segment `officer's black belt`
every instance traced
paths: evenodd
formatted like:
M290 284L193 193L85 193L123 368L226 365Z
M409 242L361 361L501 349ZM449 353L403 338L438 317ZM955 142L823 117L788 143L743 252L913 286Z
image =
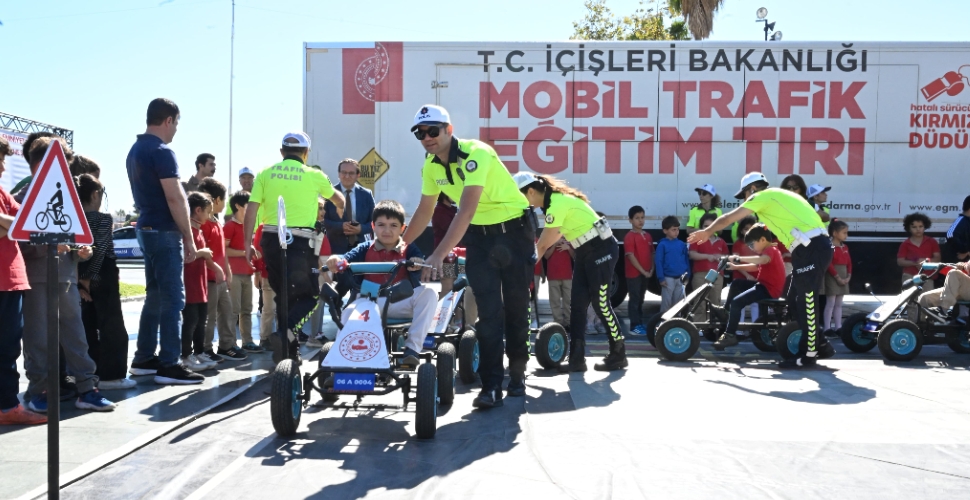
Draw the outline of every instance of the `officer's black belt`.
M308 239L312 239L316 236L312 228L288 227L288 229L294 237L299 237ZM278 226L274 225L264 225L263 232L266 233L278 233Z
M527 214L498 224L480 225L473 224L469 225L468 231L474 233L487 235L502 234L525 227L527 223L528 225Z

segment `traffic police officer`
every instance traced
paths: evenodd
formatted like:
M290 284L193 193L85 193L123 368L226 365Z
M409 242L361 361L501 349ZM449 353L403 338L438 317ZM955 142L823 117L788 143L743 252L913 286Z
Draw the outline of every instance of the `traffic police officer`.
M528 203L493 148L478 140L463 140L453 136L453 128L448 112L441 106L425 105L418 110L411 129L427 153L422 172L422 197L403 237L408 245L421 235L430 222L439 193L443 192L457 202L459 209L442 240L426 262L431 267L425 270L423 280L442 276L443 260L464 235L466 247L466 270L469 284L475 291L479 311L477 328L480 350L479 372L483 388L473 405L478 408L501 407L503 398L501 387L504 376L502 355L504 338L511 379L507 389L508 396L525 396L525 371L529 356L529 288L536 259L535 246L535 229L528 214Z
M317 219L318 197L322 196L334 203L339 213L343 211L344 199L341 193L335 191L327 176L319 170L306 166L311 141L304 132L291 132L284 136L281 149L282 161L260 172L255 178L244 223L246 256L247 262L252 256L252 239L258 213L264 228L260 245L266 266L270 285L276 294L276 309L278 313L278 337L273 341L274 363L286 358L299 360L299 342L293 331L310 313L316 305L319 293L317 256L313 250L314 227ZM278 231L278 200L281 195L284 201L287 227L292 232L293 240L287 247L287 261L284 269ZM287 311L282 310L282 275L288 270ZM283 338L288 338L289 352L285 354L278 341Z
M818 335L818 305L815 300L821 295L822 281L833 256L833 246L822 221L812 205L800 194L777 188L769 188L769 183L761 172L751 172L742 178L740 191L736 194L736 198L745 200L740 207L716 219L708 228L694 232L688 236L688 244L700 243L708 240L712 235L736 221L753 214L791 251L793 269L791 290L788 296L794 307L796 318L804 333L800 338L798 358L781 363L783 367L799 368L816 366L817 360L832 357L836 352L823 335Z
M537 254L542 255L563 236L575 250L575 262L573 268L570 327L570 349L568 366L560 366L560 372L585 372L587 368L585 360L586 309L592 300L595 312L603 323L609 335L610 351L603 361L594 365L594 369L601 371L610 371L624 368L629 364L625 355L624 339L620 330L619 321L612 307L608 290L619 255L618 244L606 220L594 211L583 193L566 185L560 180L547 176L537 176L528 172L519 172L513 177L532 207L540 207L545 215L545 226L537 245Z

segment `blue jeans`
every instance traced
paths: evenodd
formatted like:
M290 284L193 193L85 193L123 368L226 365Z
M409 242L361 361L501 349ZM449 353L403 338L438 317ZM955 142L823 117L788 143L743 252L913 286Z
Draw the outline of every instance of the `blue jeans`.
M19 391L19 374L16 363L21 353L21 342L23 331L23 320L22 309L23 291L2 291L0 295L0 334L0 410L8 410L20 404L17 395Z
M159 231L138 229L137 238L145 259L146 289L146 298L140 319L136 352L132 363L139 363L148 361L154 357L156 348L160 345L158 357L162 366L173 366L178 363L181 349L180 337L181 327L181 312L185 303L185 292L183 282L183 250L181 233L177 231Z

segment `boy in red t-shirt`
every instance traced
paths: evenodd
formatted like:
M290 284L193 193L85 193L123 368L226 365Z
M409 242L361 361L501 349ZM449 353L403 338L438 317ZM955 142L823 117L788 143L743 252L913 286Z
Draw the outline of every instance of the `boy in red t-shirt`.
M773 236L764 224L757 223L744 235L744 241L757 256L743 257L736 255L729 256L728 270L744 270L750 272L757 270L757 282L738 281L731 284L727 301L724 308L717 307L713 309L722 320L727 317L727 325L724 332L715 344L715 348L720 349L739 344L736 333L743 309L747 306L762 300L781 298L786 277L783 259L780 250L771 242Z
M219 363L225 359L243 360L247 358L245 352L236 345L235 322L233 315L233 305L229 292L232 277L228 260L225 250L225 239L222 223L217 215L211 217L200 227L207 246L213 253L212 262L207 265L207 279L209 288L208 299L208 313L205 340L205 356ZM203 180L199 185L199 191L210 195L213 205L212 214L221 214L225 210L226 188L222 183L210 177ZM214 352L212 342L218 326L218 353Z
M571 297L574 251L570 244L562 237L557 244L549 248L544 255L546 263L546 274L549 297L553 320L568 329L571 310Z
M208 195L200 192L189 193L188 201L192 234L197 251L197 259L183 265L183 278L185 293L185 305L182 312L183 319L181 337L182 347L181 362L186 369L196 372L212 369L216 366L216 361L208 358L204 352L204 338L207 319L207 311L208 289L206 281L206 267L212 260L213 253L206 245L201 227L212 215L212 201ZM201 383L200 379L192 383Z
M729 254L727 243L715 233L709 240L698 244L692 244L689 248L689 257L692 262L692 288L696 290L706 282L706 276L709 270L716 270L721 257ZM721 293L723 288L724 276L719 273L707 297L711 304L717 306L721 305ZM714 213L706 213L700 218L699 225L701 229L705 229L711 225L718 216ZM699 322L707 322L707 316L706 309L702 307L695 310L694 319Z
M16 364L21 352L21 342L23 334L23 299L24 291L30 288L27 277L25 264L18 243L6 237L20 206L7 191L0 187L0 267L3 271L0 275L0 342L0 425L30 425L46 423L48 419L44 415L30 411L18 400L19 382L20 377ZM5 158L10 152L9 143L0 136L0 175L4 170Z
M370 244L359 244L344 255L331 255L327 262L327 269L343 269L345 263L364 262L392 262L408 260L423 264L423 256L418 246L405 244L401 236L405 228L405 211L401 204L392 200L383 200L376 204L372 217L375 241ZM399 268L398 273L394 278L394 284L407 278L411 283L415 292L410 298L388 305L386 311L389 318L411 318L411 323L404 349L404 358L400 361L401 366L416 368L419 361L419 353L423 348L424 340L432 328L437 302L437 292L420 283L421 268L416 266L409 268ZM383 284L387 279L387 275L363 275L363 279ZM349 306L343 310L343 323L347 323L354 308ZM383 310L387 298L381 297L378 301L378 308Z
M757 219L753 216L747 216L736 223L737 234L741 235L732 245L732 254L744 257L758 255L745 244L744 237L750 227L757 223ZM737 281L749 281L751 284L747 286L752 286L756 279L756 272L753 273L735 268L732 275L732 284ZM750 311L750 322L756 322L759 315L759 308L757 302L745 308ZM742 312L741 321L744 321L744 314Z
M252 337L253 281L254 268L251 262L246 260L246 253L243 245L244 237L243 223L250 194L245 191L239 191L230 198L229 202L232 212L232 217L226 223L223 229L224 233L225 254L228 258L229 266L232 275L229 288L230 299L232 304L232 315L237 320L242 340L242 349L248 352L263 352L263 349L255 344ZM258 255L257 249L253 246L253 255Z
M628 210L628 216L632 229L624 236L625 274L629 296L628 305L629 325L631 335L646 335L646 329L642 320L642 307L647 287L648 279L653 276L653 242L651 236L642 229L645 223L645 210L640 205L635 205Z
M324 312L327 307L324 295L321 293L316 307L311 314L309 322L310 328L310 337L306 344L307 348L315 348L322 347L325 342L335 340L335 335L327 335L323 330L324 316ZM318 233L315 245L319 244L318 261L321 268L325 267L327 260L332 253L331 245L325 233ZM332 283L331 272L321 270L319 277L319 284L321 288L327 283ZM334 313L332 309L331 313L332 317Z

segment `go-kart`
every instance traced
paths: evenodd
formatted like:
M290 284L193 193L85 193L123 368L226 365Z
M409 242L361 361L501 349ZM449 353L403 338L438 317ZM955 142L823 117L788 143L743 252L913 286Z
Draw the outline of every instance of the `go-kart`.
M705 278L705 283L697 288L667 311L648 320L648 341L655 346L665 359L673 361L685 361L696 353L700 346L701 330L706 340L715 341L725 325L718 320L709 297L714 282L727 265L727 257L721 257L715 270L709 270ZM777 352L775 341L775 331L781 331L790 326L783 323L788 317L786 300L782 299L772 299L758 302L762 309L757 322L738 324L738 331L749 331L752 342L761 352ZM708 320L704 322L694 321L693 317L698 308L705 308Z
M910 361L920 353L923 345L945 343L956 353L970 353L970 330L963 319L951 320L918 304L917 300L924 284L935 277L943 268L950 268L952 272L959 272L952 264L924 263L920 266L920 273L904 283L901 293L884 303L871 313L858 313L851 316L844 322L840 333L843 342L850 350L860 353L867 352L877 345L884 358L893 361ZM904 317L908 310L916 310L916 318ZM970 306L969 301L958 301L955 307ZM871 287L867 283L866 288L871 292Z
M463 274L457 274L452 290L439 299L434 322L434 330L426 335L423 348L434 353L439 359L438 365L442 365L440 359L443 353L453 361L457 351L458 378L464 383L469 384L475 382L479 363L479 346L474 326L466 323L464 305L464 290L468 285L467 277ZM545 369L556 369L566 357L568 349L568 339L564 328L557 323L550 322L537 329L530 329L530 335L535 337L534 355L541 366ZM410 323L406 320L388 320L392 348L397 352L402 352ZM454 392L453 386L447 387L447 382L442 382L439 372L439 393L442 403L449 403L453 400ZM452 261L455 266L465 265L465 257L455 256L448 259L449 265Z
M347 324L338 324L339 331L335 341L327 342L320 351L320 367L312 373L301 373L298 362L293 359L284 359L277 365L273 374L270 404L273 425L278 435L285 437L293 435L298 427L303 408L309 406L312 390L319 392L325 401L334 401L339 394L356 395L355 408L368 395L383 395L401 389L405 411L411 401L415 401L415 424L417 437L423 439L433 438L436 432L436 420L439 401L439 373L454 386L454 350L448 364L439 347L438 367L432 364L433 352L419 353L420 363L413 369L399 366L403 353L389 352L390 336L386 314L389 304L405 300L414 294L412 284L408 279L392 284L399 267L414 265L406 261L382 263L351 263L343 270L355 274L385 274L389 276L383 285L366 280L354 286L358 298L347 306L351 311ZM321 291L329 301L340 297L332 286L326 284ZM378 306L378 297L386 297L382 310Z

